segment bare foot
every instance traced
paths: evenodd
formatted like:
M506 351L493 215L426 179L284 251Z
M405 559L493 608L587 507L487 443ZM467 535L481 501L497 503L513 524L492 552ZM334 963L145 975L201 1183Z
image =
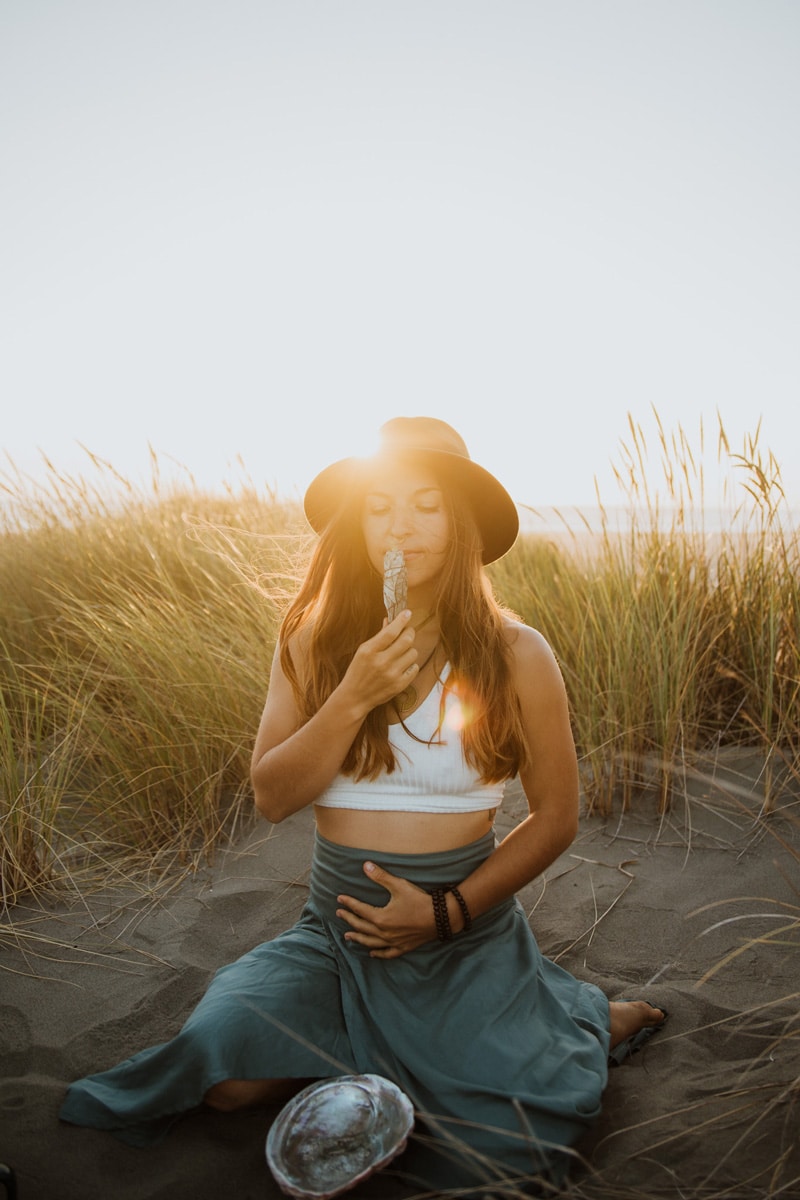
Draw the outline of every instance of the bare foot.
M207 1105L220 1111L229 1112L265 1104L287 1100L314 1080L299 1078L287 1078L268 1080L241 1080L229 1079L212 1086L204 1096L204 1100Z
M610 1044L612 1049L627 1038L635 1034L645 1027L658 1025L666 1018L663 1011L645 1001L626 1001L624 1002L610 1002L610 1026L611 1040Z

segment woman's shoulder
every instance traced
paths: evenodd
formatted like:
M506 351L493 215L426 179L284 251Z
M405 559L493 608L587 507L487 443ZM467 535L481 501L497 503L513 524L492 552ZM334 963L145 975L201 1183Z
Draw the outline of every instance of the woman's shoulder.
M549 643L539 631L518 618L506 615L503 619L503 628L506 642L513 655L531 655L552 653Z
M504 620L504 632L507 645L509 649L516 675L529 679L533 671L540 677L543 670L558 672L557 661L553 650L546 638L537 630L518 619L506 616Z

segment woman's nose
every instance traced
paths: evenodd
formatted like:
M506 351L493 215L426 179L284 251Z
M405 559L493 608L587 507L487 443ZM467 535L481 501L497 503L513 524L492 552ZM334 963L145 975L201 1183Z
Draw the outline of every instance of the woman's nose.
M407 509L398 507L393 511L391 526L391 536L399 540L405 538L413 528L413 514Z

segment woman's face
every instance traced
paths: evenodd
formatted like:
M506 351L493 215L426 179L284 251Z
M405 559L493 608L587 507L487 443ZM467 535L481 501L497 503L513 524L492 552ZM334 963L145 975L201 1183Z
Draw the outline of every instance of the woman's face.
M382 576L384 556L388 550L398 548L403 551L406 563L409 592L425 588L438 578L446 559L450 535L450 522L443 494L436 476L425 467L398 466L386 468L370 483L363 503L362 524L368 558L374 569Z

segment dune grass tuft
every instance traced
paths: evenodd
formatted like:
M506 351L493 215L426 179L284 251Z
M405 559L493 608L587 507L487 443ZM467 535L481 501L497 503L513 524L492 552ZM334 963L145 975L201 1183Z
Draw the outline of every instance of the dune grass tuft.
M542 631L557 651L568 686L588 808L607 814L618 799L626 809L643 789L657 792L662 813L669 807L676 779L699 754L721 745L753 746L763 754L762 791L767 812L786 785L797 786L800 773L800 542L781 487L779 468L773 456L762 457L756 438L747 438L742 454L733 454L720 421L717 452L729 469L730 489L709 530L701 453L694 454L683 429L669 437L655 415L664 488L654 488L644 432L631 421L629 446L623 445L617 476L625 501L620 511L600 506L600 527L594 530L584 516L564 520L561 533L529 536L491 570L495 587L512 609Z
M5 480L4 528L0 537L0 855L3 903L59 882L83 887L94 872L107 873L114 862L129 868L166 855L183 864L209 851L230 829L247 789L250 743L263 703L274 641L302 535L298 510L246 485L221 497L162 487L156 478L150 491L135 490L95 460L95 482L60 477L52 470L45 485L33 489L17 476Z

